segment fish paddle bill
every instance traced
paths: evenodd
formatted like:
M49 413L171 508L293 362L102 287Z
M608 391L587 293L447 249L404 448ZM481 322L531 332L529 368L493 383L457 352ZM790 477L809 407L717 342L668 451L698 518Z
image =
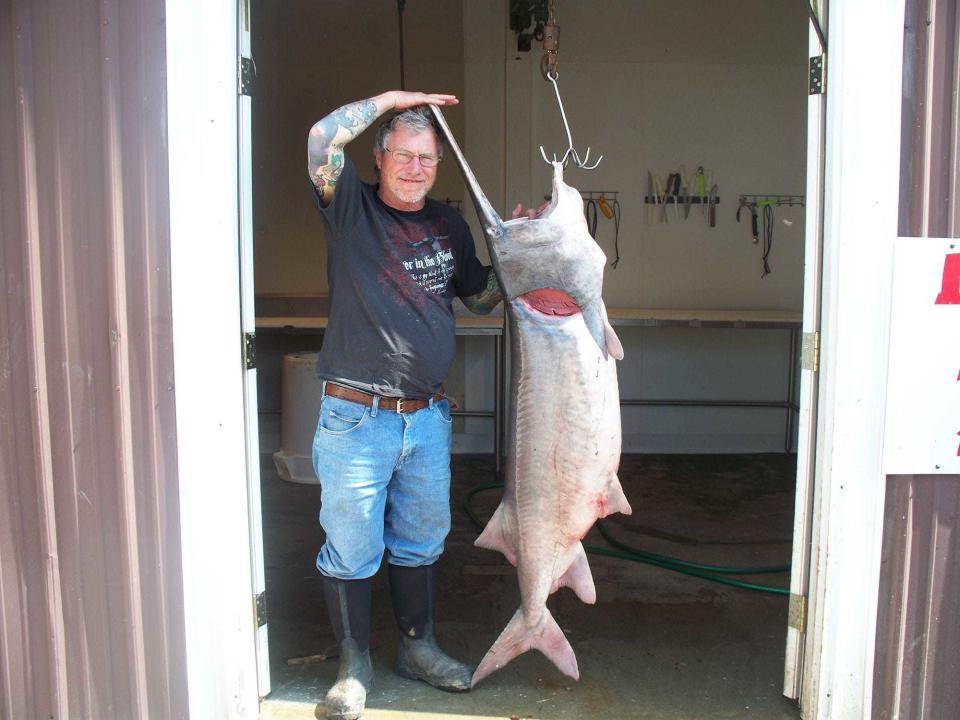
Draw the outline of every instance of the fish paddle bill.
M544 607L540 622L532 627L528 625L522 609L518 609L510 622L484 657L473 675L471 687L475 687L480 681L504 666L514 658L531 649L538 650L554 663L561 672L575 680L579 680L579 672L576 658L571 646L549 611Z

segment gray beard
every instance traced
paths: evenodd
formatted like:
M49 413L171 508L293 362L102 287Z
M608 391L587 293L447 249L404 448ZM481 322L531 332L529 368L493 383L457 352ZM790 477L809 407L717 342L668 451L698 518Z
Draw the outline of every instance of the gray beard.
M421 202L427 194L427 189L409 192L405 191L400 191L396 192L397 197L404 202L413 204Z

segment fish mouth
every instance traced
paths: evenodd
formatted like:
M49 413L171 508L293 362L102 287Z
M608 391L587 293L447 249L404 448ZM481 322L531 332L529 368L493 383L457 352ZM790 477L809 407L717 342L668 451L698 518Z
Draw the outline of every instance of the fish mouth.
M542 288L525 293L517 298L533 311L543 315L552 316L570 316L581 313L581 308L568 294L561 290L553 288Z

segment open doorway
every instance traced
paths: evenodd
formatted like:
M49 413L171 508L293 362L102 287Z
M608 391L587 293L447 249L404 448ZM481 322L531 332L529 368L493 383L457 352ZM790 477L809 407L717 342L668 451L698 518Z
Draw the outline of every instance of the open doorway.
M807 121L808 10L795 0L745 0L735 14L704 0L679 6L667 2L611 3L559 0L555 4L561 26L560 85L575 138L606 157L596 172L570 172L570 185L618 200L620 222L598 218L595 238L613 262L605 281L605 299L627 352L619 368L625 438L620 477L635 515L610 518L604 526L620 543L657 555L752 570L790 564L794 512L798 333L803 297ZM318 118L341 105L400 85L398 6L389 0L311 3L256 0L250 12L256 84L253 94L253 199L263 534L270 641L271 702L288 701L314 707L336 675L336 660L319 660L334 648L313 560L322 539L318 521L319 485L281 480L271 454L288 442L281 380L285 357L320 349L327 283L322 230L307 187L304 158L306 132ZM527 654L465 696L447 696L397 678L389 670L396 638L385 577L375 587L373 648L378 686L367 705L373 709L482 716L587 717L798 717L797 709L781 696L788 596L724 584L646 564L597 555L591 557L599 604L587 607L562 591L553 597L553 610L580 658L581 682L572 684L538 654ZM540 43L523 52L510 28L510 3L420 1L404 10L404 77L408 89L456 93L464 103L445 113L487 193L503 213L516 202L532 205L549 189L549 175L537 149L560 147L564 136L551 89L539 75ZM472 547L477 532L461 505L475 487L495 476L495 424L482 415L456 418L453 469L453 527L442 562L438 634L450 652L476 663L518 605L514 571L493 553ZM496 390L496 345L487 337L464 334L447 388L469 412L493 413ZM683 166L692 177L700 166L718 188L712 226L709 203L658 205L650 175L666 180ZM445 164L432 194L459 207L480 237L456 167ZM365 181L373 182L370 132L347 147ZM737 574L747 584L787 588L788 575ZM497 503L495 491L471 496L475 514L486 520ZM800 197L795 204L763 205L764 197ZM606 545L595 529L586 541ZM738 220L739 196L749 196Z

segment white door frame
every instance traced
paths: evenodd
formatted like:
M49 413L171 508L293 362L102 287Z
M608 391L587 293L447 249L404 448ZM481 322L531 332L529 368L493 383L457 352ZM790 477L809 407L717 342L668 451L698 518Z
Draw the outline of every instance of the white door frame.
M884 485L881 466L893 254L897 224L900 106L904 0L845 0L831 5L825 170L823 307L810 598L801 702L804 718L857 719L870 716ZM189 701L191 717L256 718L258 701L246 467L238 253L238 205L237 0L166 0L171 270L181 536Z
M819 410L817 422L816 482L808 622L801 699L804 718L858 719L871 716L875 636L886 479L881 470L889 342L890 300L899 197L899 164L904 0L844 0L830 5L826 126L823 288L822 299Z
M247 470L248 513L251 555L250 559L253 584L251 595L256 609L256 648L258 673L258 696L265 697L271 691L263 543L257 372L255 360L255 288L254 271L252 179L252 104L250 95L238 92L238 188L240 211L239 233L241 329L246 338L253 338L251 362L245 363L244 394ZM251 81L255 75L255 66L252 62L251 41L251 0L238 0L238 63L242 57L251 61L251 70L246 74Z
M797 463L790 587L790 599L785 654L783 693L787 698L800 699L803 668L813 524L816 450L818 378L816 344L820 329L821 293L822 278L825 111L826 95L822 93L809 95L807 110L807 144L803 310L802 315L803 348L800 374L799 407L797 431ZM811 22L808 31L808 51L811 58L828 56ZM827 34L825 6L821 3L821 25Z
M237 0L166 0L166 20L172 318L174 350L173 390L176 394L177 453L189 712L191 718L245 719L259 717L255 644L245 434L238 243L240 211L238 193Z

